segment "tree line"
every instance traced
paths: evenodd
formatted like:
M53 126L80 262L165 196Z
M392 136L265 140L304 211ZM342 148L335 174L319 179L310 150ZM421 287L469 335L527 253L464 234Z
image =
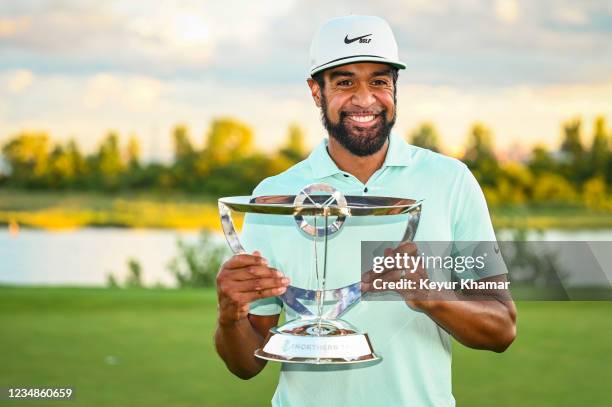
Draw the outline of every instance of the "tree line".
M205 138L205 146L201 149L195 148L188 128L184 125L178 125L172 130L173 158L170 164L156 162L144 163L141 158L141 149L138 139L132 135L125 145L121 145L119 134L110 131L91 154L84 154L74 138L65 143L53 143L48 134L41 132L23 132L14 136L2 146L2 155L7 167L6 171L0 173L0 185L17 188L34 189L117 191L147 189L178 190L216 195L226 194L249 193L262 178L279 173L304 158L307 154L302 129L294 123L288 127L286 144L272 154L265 154L255 149L253 130L247 125L231 118L221 118L213 121Z
M2 156L6 169L0 172L0 185L18 188L117 191L147 189L178 190L216 195L249 194L261 179L279 173L307 156L303 130L296 124L289 125L284 145L272 153L265 154L254 147L254 131L246 124L231 118L221 118L213 120L206 134L204 148L198 149L194 146L189 129L184 125L178 125L172 130L173 158L169 164L142 161L139 140L134 136L129 137L125 144L121 144L119 134L110 131L91 154L84 154L74 139L61 143L54 143L48 134L40 132L23 132L14 136L2 145ZM612 202L607 196L607 190L612 184L612 153L610 146L612 134L607 128L603 116L595 120L591 142L584 141L581 118L572 119L562 124L560 144L557 149L549 149L542 145L534 146L529 155L520 161L500 161L496 155L492 131L481 123L474 124L468 132L465 151L461 157L479 181L491 205L534 203L560 203L579 204L601 209L612 209ZM433 123L424 123L406 135L406 139L412 144L439 152L441 138Z
M608 198L607 192L612 184L612 152L610 148L612 133L607 129L604 117L596 117L593 128L593 134L589 144L584 138L581 118L574 118L562 124L561 140L557 149L548 150L544 145L535 145L526 157L519 161L500 161L495 153L493 132L480 122L472 125L467 138L465 151L460 158L470 169L478 180L483 189L489 204L493 206L524 204L558 204L586 206L595 209L612 210L612 199ZM411 143L436 151L440 151L440 137L433 124L425 123L409 134L408 138Z

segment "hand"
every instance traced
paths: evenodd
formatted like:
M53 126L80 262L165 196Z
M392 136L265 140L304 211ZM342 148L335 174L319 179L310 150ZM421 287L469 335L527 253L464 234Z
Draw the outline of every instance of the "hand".
M398 253L403 260L405 253L409 258L408 267L397 267L385 268L384 272L378 273L371 270L362 275L362 292L383 292L391 290L399 293L408 305L415 309L422 309L426 303L430 293L429 289L421 288L420 281L428 278L427 273L421 262L414 267L415 263L411 260L415 260L418 255L418 246L413 242L404 242L394 249L385 249L384 254L385 257L395 257ZM398 288L399 283L404 283L404 287ZM409 289L406 284L412 284ZM374 281L379 280L375 286Z
M249 310L249 303L258 299L281 295L285 292L290 281L277 269L268 267L267 261L256 250L252 255L246 254L235 255L223 264L216 280L218 298L219 324L224 325L231 325L247 317Z

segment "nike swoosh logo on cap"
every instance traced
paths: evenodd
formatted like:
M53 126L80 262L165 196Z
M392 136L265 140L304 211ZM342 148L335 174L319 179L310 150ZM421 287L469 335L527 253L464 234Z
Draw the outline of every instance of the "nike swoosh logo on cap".
M345 44L349 44L356 41L367 37L372 35L373 34L369 34L365 35L357 37L350 39L349 39L347 34L345 37L344 42Z

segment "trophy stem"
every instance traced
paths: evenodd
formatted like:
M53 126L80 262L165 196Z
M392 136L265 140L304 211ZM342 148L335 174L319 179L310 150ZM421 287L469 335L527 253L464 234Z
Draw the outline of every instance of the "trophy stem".
M317 332L323 332L322 325L324 301L326 286L327 259L328 239L328 215L325 211L324 214L323 253L323 259L322 274L319 273L317 245L317 235L313 236L314 254L315 272L317 280L316 305L317 305ZM316 229L317 218L315 215L314 221L314 225Z
M319 332L322 332L321 327L323 308L324 299L324 295L326 288L327 259L328 241L328 216L326 211L324 217L325 222L324 229L325 230L324 237L323 263L323 273L322 288L322 292L321 299L319 307L319 320L318 324Z

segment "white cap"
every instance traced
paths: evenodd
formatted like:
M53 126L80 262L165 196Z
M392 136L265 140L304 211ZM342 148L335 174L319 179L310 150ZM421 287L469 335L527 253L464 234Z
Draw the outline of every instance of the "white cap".
M310 50L311 76L320 71L337 66L357 62L376 62L389 64L400 69L405 69L406 65L399 60L397 43L389 25L384 19L374 16L365 16L351 15L332 19L323 24L313 38Z

